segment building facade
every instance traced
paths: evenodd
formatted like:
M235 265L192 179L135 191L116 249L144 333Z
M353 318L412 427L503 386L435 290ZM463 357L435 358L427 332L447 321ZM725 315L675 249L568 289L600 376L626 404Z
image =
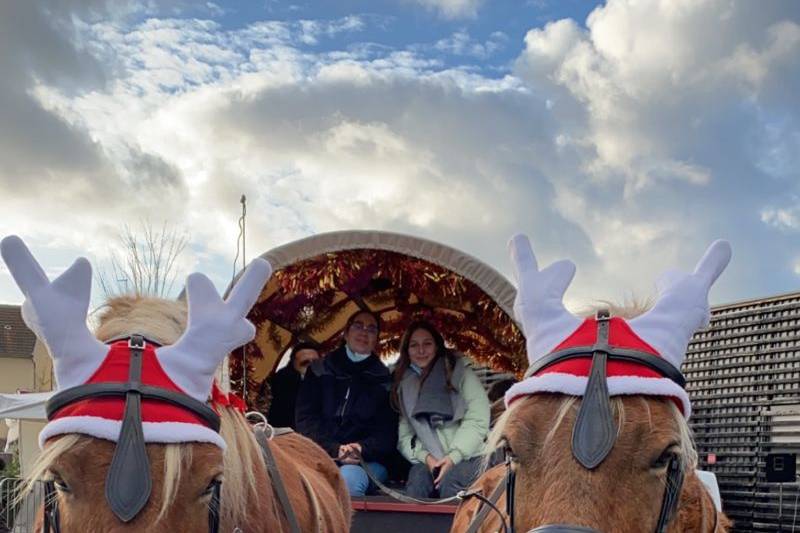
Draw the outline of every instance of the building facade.
M22 320L20 306L14 305L0 305L0 393L15 393L19 391L34 392L51 390L53 382L52 373L52 364L46 348L27 327ZM0 419L0 443L4 444L9 427ZM0 452L4 446L0 445Z
M693 406L691 425L694 430L701 468L716 473L719 483L725 512L735 521L734 531L763 531L792 530L793 522L800 526L796 511L798 504L798 482L780 484L767 482L765 473L768 454L781 452L800 453L800 292L713 307L710 326L696 334L689 346L683 369Z

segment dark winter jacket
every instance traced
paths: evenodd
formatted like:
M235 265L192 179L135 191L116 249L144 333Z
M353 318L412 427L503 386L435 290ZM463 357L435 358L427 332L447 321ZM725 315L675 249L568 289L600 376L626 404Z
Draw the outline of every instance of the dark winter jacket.
M269 423L276 427L295 427L295 410L296 398L298 394L300 385L302 381L302 376L290 363L276 372L268 379L271 395L271 401L269 409L268 418Z
M391 384L391 373L375 354L364 361L355 363L348 358L343 346L322 359L311 364L301 385L296 406L296 429L316 442L333 457L338 456L339 445L357 442L362 446L362 457L367 461L384 461L396 448L398 420L397 414L391 407L389 401L389 391Z

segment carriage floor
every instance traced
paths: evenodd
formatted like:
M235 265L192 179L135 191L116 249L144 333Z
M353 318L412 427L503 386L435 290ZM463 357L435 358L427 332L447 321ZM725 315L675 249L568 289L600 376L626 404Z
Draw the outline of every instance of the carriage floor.
M421 533L445 533L449 531L457 505L426 505L402 503L385 496L366 496L352 499L352 508L354 512L353 523L351 529L352 533L402 533L406 532Z

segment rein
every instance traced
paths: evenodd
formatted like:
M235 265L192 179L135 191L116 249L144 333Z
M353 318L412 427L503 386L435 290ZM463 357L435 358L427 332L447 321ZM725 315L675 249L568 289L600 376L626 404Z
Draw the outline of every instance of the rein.
M253 428L254 436L260 447L271 482L273 490L278 498L280 505L287 520L291 533L301 533L301 529L291 504L290 500L274 457L267 442L276 436L287 434L294 432L291 428L274 428L266 423L254 425ZM267 428L269 428L269 434L267 434Z
M481 506L469 526L465 533L476 533L481 524L488 514L490 510L495 512L500 520L504 533L513 533L513 513L509 513L510 507L507 499L507 512L511 522L507 522L502 512L495 505L504 492L514 495L515 474L510 453L506 453L506 474L498 485L488 498L482 494L480 490L461 490L454 496L433 500L429 499L423 500L408 496L383 484L377 477L373 475L363 458L359 459L359 464L372 482L382 492L388 496L402 502L421 505L438 505L465 501L471 498L476 498L481 502Z
M54 395L46 404L47 417L50 421L60 409L85 399L103 397L125 397L125 406L121 429L106 479L105 496L114 514L123 522L130 522L148 502L152 488L149 461L144 440L141 405L143 399L161 400L188 410L203 420L213 430L219 433L220 423L219 415L205 404L187 395L156 387L145 385L141 382L141 374L145 340L141 335L131 335L128 340L130 359L128 381L123 383L99 383L82 385L66 389ZM60 533L60 518L55 483L47 480L44 484L44 533ZM216 482L213 488L208 517L209 533L219 533L220 482Z

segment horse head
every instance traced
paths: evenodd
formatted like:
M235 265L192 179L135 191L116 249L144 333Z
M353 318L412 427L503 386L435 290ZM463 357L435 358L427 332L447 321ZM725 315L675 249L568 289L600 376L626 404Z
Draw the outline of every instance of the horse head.
M86 324L91 288L91 265L81 257L51 283L23 242L13 235L0 242L0 251L25 299L22 309L24 321L47 346L53 361L58 391L47 405L49 422L40 434L41 455L31 472L29 486L41 477L46 483L45 530L64 531L138 531L215 530L219 524L219 499L225 441L220 435L220 414L208 404L216 368L228 353L254 338L255 327L245 318L271 272L268 262L258 259L251 264L224 301L208 278L198 273L188 276L186 290L188 304L185 332L172 344L161 347L160 331L132 333L118 323L112 327L125 331L124 337L105 344L93 337Z
M501 447L507 451L506 501L511 524L519 530L546 533L610 532L723 531L727 523L695 473L697 459L688 424L691 408L680 367L691 335L710 320L708 292L731 258L728 242L713 242L692 273L670 272L659 281L659 297L651 309L635 317L611 316L605 309L588 318L580 318L566 310L562 299L576 271L571 261L560 261L540 271L527 237L517 236L509 243L518 286L514 310L526 336L529 367L524 378L506 392L507 409L490 435L490 447ZM502 475L502 466L487 472L477 485L488 493ZM465 509L457 522L473 515Z

